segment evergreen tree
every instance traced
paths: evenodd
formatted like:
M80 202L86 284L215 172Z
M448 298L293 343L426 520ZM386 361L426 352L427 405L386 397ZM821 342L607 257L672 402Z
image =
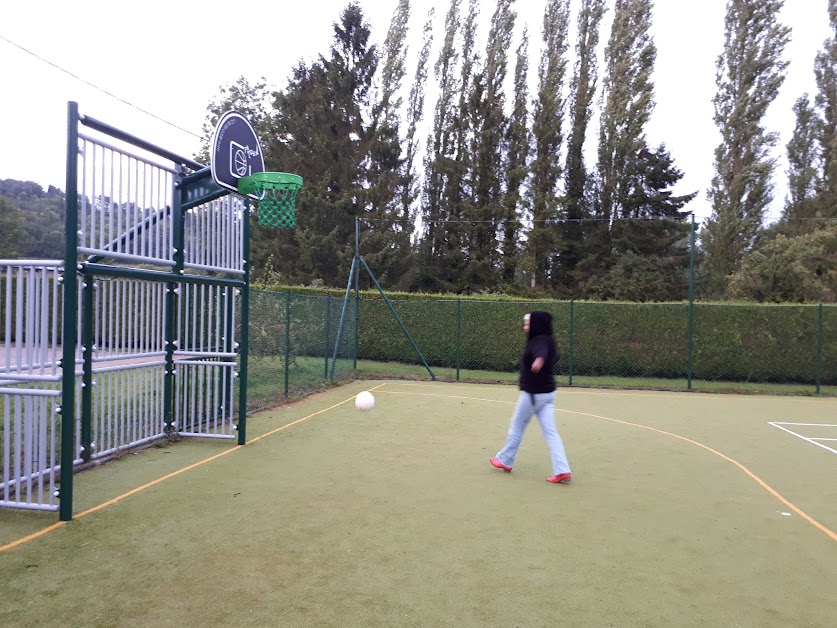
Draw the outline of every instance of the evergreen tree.
M561 177L560 154L563 141L562 119L564 112L564 100L562 95L567 63L566 56L569 19L569 0L548 0L545 11L542 32L543 48L539 66L539 83L533 118L534 158L531 169L531 198L533 226L528 236L528 252L534 271L532 284L546 287L551 283L553 260L560 245L555 227L547 221L554 222L558 215L559 182Z
M507 285L512 285L517 271L520 243L520 224L525 215L521 190L527 178L531 151L531 133L528 125L529 113L528 108L529 94L527 85L528 79L528 29L524 29L521 41L517 49L514 79L514 105L506 136L508 151L506 174L507 185L502 207L502 280Z
M505 149L504 140L508 124L504 110L505 104L504 85L507 73L508 57L516 15L512 8L514 0L497 0L496 8L491 20L486 49L485 65L474 117L474 137L476 142L472 175L474 210L470 217L475 221L469 228L468 262L466 277L470 285L480 288L492 285L496 280L496 271L498 266L497 233L496 222L502 218L502 208Z
M564 223L562 231L564 246L560 256L561 267L566 271L566 279L572 274L582 255L585 226L579 221L590 217L591 211L587 198L589 188L588 177L584 161L584 147L592 114L592 105L597 89L597 54L600 24L606 11L605 0L583 0L577 20L578 29L575 66L570 90L571 98L570 108L571 126L567 150L565 182L565 205L568 222Z
M819 144L822 156L822 174L820 192L820 204L825 216L837 217L837 0L829 0L828 8L830 25L834 34L824 44L824 48L817 56L815 63L815 76L819 91L816 98L816 105L820 115Z
M777 22L784 0L727 0L724 48L716 63L718 92L713 100L715 111L714 120L721 132L722 140L715 152L714 175L708 195L712 205L712 215L702 233L712 294L724 294L728 278L738 267L744 255L752 246L762 223L764 212L771 200L773 191L771 179L775 161L770 152L779 137L764 128L762 121L784 80L787 62L782 60L783 51L789 39L790 29Z
M689 266L690 226L681 210L697 193L674 196L670 189L684 177L663 144L654 151L643 147L632 160L631 168L620 186L624 193L619 199L620 219L613 222L609 238L615 255L606 259L603 273L588 279L585 288L585 297L639 301L667 301L684 299L688 289L687 270Z
M305 186L297 201L297 229L270 232L271 247L259 246L262 268L273 254L272 266L284 277L302 282L320 280L327 285L338 286L345 281L354 251L355 217L361 216L370 199L363 191L368 185L372 135L368 123L370 107L369 99L372 82L378 63L377 48L369 43L370 30L358 5L354 2L344 9L334 27L334 40L328 57L322 56L309 67L302 63L298 64L284 92L276 94L276 132L275 153L280 162L305 178ZM258 241L254 235L254 266Z
M818 212L817 194L820 186L821 159L818 149L819 126L816 114L806 93L798 99L793 108L796 118L796 123L793 136L787 146L787 154L789 166L788 175L789 196L786 200L782 218L782 231L790 236L810 231L816 225L812 222L798 220L813 218Z

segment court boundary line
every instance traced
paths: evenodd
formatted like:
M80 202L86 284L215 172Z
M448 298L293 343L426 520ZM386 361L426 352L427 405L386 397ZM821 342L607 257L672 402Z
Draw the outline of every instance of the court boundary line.
M698 441L670 432L656 428L596 414L564 409L556 407L556 411L595 418L659 433L693 444L729 462L737 467L775 498L810 524L825 534L833 540L837 542L837 534L795 505L743 464L736 460ZM452 396L392 391L380 391L386 394L420 395L468 399L513 405L517 402L459 396Z
M74 515L73 520L74 521L115 504L122 500L172 478L234 452L240 451L257 442L309 419L327 412L345 404L354 401L355 395L330 406L265 433L248 441L243 445L237 446L218 453L158 478ZM14 548L36 539L62 527L73 521L60 521L41 530L6 544L0 547L0 553ZM367 390L375 390L384 385L383 383Z
M633 392L622 392L618 389L609 389L560 386L556 389L558 395L570 394L575 395L614 396L629 396L633 397L650 396L657 398L681 398L722 400L728 398L749 398L756 395L749 395L700 391L671 391L650 389ZM517 388L516 383L502 384L486 384L463 382L443 382L431 383L411 382L394 380L387 383L416 387L469 387L478 386L483 389L500 390L505 390L511 387Z
M837 455L837 450L816 441L837 441L835 438L818 438L806 437L782 426L784 425L801 426L832 427L837 427L837 424L805 423L775 422L768 421L768 424L773 426L812 444L819 446Z

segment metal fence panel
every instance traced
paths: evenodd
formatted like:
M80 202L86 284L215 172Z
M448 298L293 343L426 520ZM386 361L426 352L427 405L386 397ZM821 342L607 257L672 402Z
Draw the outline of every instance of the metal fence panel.
M58 279L59 262L37 261L32 262L3 260L0 264L3 319L0 371L0 437L1 457L0 506L57 511L58 505L55 494L60 466L60 416L56 413L60 403L60 371L61 341L58 329L60 290Z

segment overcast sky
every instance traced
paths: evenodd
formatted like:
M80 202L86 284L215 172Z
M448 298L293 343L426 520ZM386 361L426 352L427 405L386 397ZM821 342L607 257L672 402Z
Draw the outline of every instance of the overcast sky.
M0 179L31 180L65 189L66 106L69 99L79 102L80 111L189 158L196 152L207 106L220 89L242 75L254 81L263 75L274 88L283 88L291 69L300 59L310 60L328 51L332 37L332 25L349 0L316 0L311 2L261 1L212 5L156 0L127 4L105 0L48 0L35 3L5 2L0 23L0 147ZM651 145L665 142L685 176L676 192L701 192L690 206L700 218L711 214L705 195L712 176L713 151L720 139L712 119L716 59L722 48L725 0L655 0L654 35L658 53L655 77L657 107L647 132ZM794 127L793 104L803 92L816 93L813 71L814 58L829 34L826 0L788 0L779 19L794 30L785 56L791 63L783 89L764 123L782 136L777 150L776 199L769 213L778 216L785 198L785 148ZM530 31L530 82L535 90L544 0L518 0L518 37L525 23ZM412 58L420 46L421 28L429 7L436 5L436 42L440 41L448 0L413 0L410 38ZM360 0L378 44L384 39L397 0ZM489 20L496 2L482 1L483 23ZM26 52L21 47L80 78L75 78ZM611 19L605 19L601 37L606 43ZM135 108L140 108L181 128L166 124ZM428 99L427 116L432 116L433 99ZM102 92L100 88L130 103L133 107ZM573 0L573 25L578 2Z

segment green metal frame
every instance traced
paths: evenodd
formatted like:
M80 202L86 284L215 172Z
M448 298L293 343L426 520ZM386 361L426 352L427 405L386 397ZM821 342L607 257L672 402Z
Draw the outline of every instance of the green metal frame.
M80 115L77 102L68 102L67 118L66 205L64 251L62 319L61 388L60 404L54 410L60 414L60 469L58 489L59 513L61 521L70 521L73 515L73 473L77 455L87 462L93 453L92 434L92 411L95 382L92 368L94 349L94 308L97 277L133 279L165 283L164 310L164 327L165 367L163 397L165 432L173 432L177 385L174 358L177 336L177 314L181 299L179 287L188 284L226 287L228 296L225 305L228 322L223 341L224 350L229 353L235 352L233 338L234 290L241 290L241 333L239 347L237 443L242 446L246 441L247 380L249 340L249 200L242 226L244 279L231 274L213 277L185 274L185 218L188 210L230 194L213 182L210 169L192 160L182 157L92 118ZM170 205L150 216L105 246L106 250L115 249L171 215L172 222L173 265L170 272L101 264L108 255L91 255L85 263L78 260L77 226L79 219L79 145L81 124L176 163ZM81 416L76 417L76 351L80 341L82 349ZM225 373L222 402L225 408L232 407L235 398L229 388L230 374ZM80 442L76 442L76 419L80 424ZM83 287L79 293L79 276L83 276ZM184 174L186 167L194 170L193 174Z

